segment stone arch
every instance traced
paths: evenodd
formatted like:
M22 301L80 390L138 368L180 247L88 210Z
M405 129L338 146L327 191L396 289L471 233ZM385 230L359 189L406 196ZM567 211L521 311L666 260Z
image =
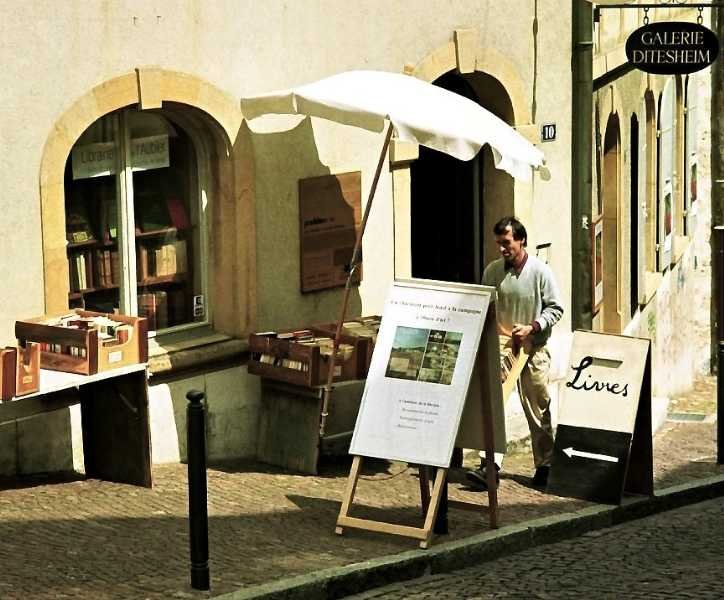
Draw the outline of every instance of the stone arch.
M39 174L44 274L45 312L52 313L67 310L68 268L66 254L64 188L64 169L74 143L93 122L114 110L137 104L141 109L162 107L165 102L191 107L199 115L198 124L207 134L209 149L214 155L215 171L212 176L216 188L217 206L228 209L234 206L234 191L239 185L234 180L234 164L244 162L243 177L249 181L238 189L250 189L253 175L248 169L253 161L244 159L244 153L234 149L241 145L238 139L242 118L239 102L208 82L190 74L153 68L138 68L135 72L124 74L99 84L73 103L58 119L49 133L43 151ZM231 323L228 323L226 329L239 329ZM243 253L243 249L234 252L239 258ZM230 221L237 221L239 217L235 215ZM250 273L249 280L254 281Z
M622 141L620 120L617 113L610 113L607 119L603 141L602 171L603 235L602 245L603 249L602 263L603 285L603 294L602 321L603 331L611 333L621 333L621 318L620 295L622 278L621 273L621 250L622 246L621 225L621 185Z
M476 40L477 34L473 30L455 31L454 39L439 47L413 66L407 66L405 70L408 74L431 83L449 78L456 75L465 80L475 94L474 99L512 126L530 125L531 115L524 91L523 81L510 61L495 49L480 47ZM485 148L480 156L481 172L491 173L484 179L476 179L473 187L486 197L499 199L497 203L483 201L481 211L483 225L476 225L478 233L473 234L472 249L476 256L471 259L473 272L477 273L494 254L491 243L485 244L485 233L494 220L505 214L516 212L527 217L526 206L520 206L515 191L524 189L525 184L511 180L494 169L490 150ZM412 274L412 193L413 183L410 166L418 155L408 156L394 165L393 182L395 192L395 208L396 229L401 235L396 240L397 254L410 256L409 264L399 260L395 268L401 267L402 274ZM482 244L480 250L476 250L478 242Z
M513 121L511 125L517 126L530 124L532 118L530 108L526 99L525 88L522 80L512 62L495 48L488 47L484 48L477 46L475 50L475 71L484 73L496 79L508 94L513 110ZM431 53L411 69L410 74L427 82L432 82L449 72L458 69L458 64L455 43L451 41Z

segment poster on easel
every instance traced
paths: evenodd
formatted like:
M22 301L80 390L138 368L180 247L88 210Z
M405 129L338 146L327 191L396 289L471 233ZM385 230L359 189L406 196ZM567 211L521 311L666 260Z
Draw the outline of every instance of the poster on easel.
M387 299L350 448L351 454L440 467L449 466L477 357L484 325L492 297L490 289L482 286L459 284L449 286L418 281L396 281Z
M624 492L645 495L653 495L653 470L651 416L651 375L650 340L588 331L574 331L568 371L559 401L559 415L552 462L547 491L554 494L613 504L620 503Z
M495 290L490 287L425 280L404 280L393 283L386 303L349 452L354 456L335 532L340 535L346 526L420 539L420 547L427 548L430 542L454 446L464 439L467 447L484 449L490 458L490 489L488 493L488 510L491 528L497 527L497 495L492 464L493 448L505 448L505 425L500 368L500 358L494 306ZM364 456L407 462L420 467L421 499L425 518L423 527L413 527L353 517L349 514ZM429 466L437 467L432 492L422 472ZM461 428L463 416L470 422Z

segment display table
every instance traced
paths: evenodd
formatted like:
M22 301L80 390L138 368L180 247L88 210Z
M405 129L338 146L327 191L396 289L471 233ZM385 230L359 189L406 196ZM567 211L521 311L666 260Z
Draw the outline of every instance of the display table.
M40 388L38 392L0 403L0 424L45 413L80 403L85 470L88 477L148 487L152 487L151 470L151 455L146 363L142 363L105 371L90 376L40 369Z
M305 387L263 378L261 379L262 397L257 455L258 461L305 473L316 474L320 455L333 456L343 456L347 454L365 384L364 380L343 381L334 384L330 399L324 437L320 437L319 430L324 390L325 386Z

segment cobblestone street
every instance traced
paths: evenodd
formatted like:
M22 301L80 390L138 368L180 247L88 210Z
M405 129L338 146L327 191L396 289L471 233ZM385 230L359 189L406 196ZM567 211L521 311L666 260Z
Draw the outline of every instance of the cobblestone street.
M190 591L186 478L185 464L155 466L153 490L77 477L65 482L43 480L6 482L0 494L0 560L4 568L0 583L0 597L4 600L65 598L124 599L212 596L254 585L416 549L414 540L348 529L342 537L333 532L349 470L349 461L325 466L319 476L296 475L257 464L229 465L208 470L211 594ZM655 480L657 489L724 472L715 462L715 423L709 414L702 420L669 420L654 439ZM386 521L420 525L419 488L416 471L402 464L369 461L355 499L354 515L372 515ZM590 503L548 495L531 487L532 459L527 446L507 456L499 490L499 519L502 526L576 510ZM465 538L488 530L486 511L476 512L450 509L450 532L433 543ZM677 415L711 413L715 390L715 378L702 379L692 395L675 400ZM487 495L469 490L462 472L451 473L450 498L487 504ZM534 579L541 565L529 562L526 567ZM663 513L657 522L666 524L669 513ZM631 557L640 548L632 540ZM465 459L468 466L476 461L473 454ZM679 556L689 561L693 549ZM617 556L617 565L627 561L627 556ZM693 506L688 514L697 515L700 508Z
M411 600L574 599L614 599L625 598L641 600L680 598L712 599L724 597L724 581L721 577L721 556L719 542L724 534L724 499L718 498L602 530L587 533L578 538L539 547L474 567L399 584L348 597L355 600Z

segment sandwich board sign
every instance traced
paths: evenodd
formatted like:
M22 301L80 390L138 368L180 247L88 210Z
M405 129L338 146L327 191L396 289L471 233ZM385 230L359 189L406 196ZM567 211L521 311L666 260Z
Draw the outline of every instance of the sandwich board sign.
M547 491L554 494L613 504L620 503L624 492L646 495L653 495L653 472L651 418L651 375L650 340L646 339L584 331L574 331L568 371L559 401L559 418Z
M491 457L494 444L499 448L505 448L505 425L500 374L500 363L494 311L494 289L485 286L422 280L400 280L392 285L385 306L350 447L354 459L346 494L337 523L337 533L348 526L409 536L422 540L421 546L427 548L445 477L459 433L462 416L467 404L477 424L463 437L467 447L485 449ZM347 515L353 497L362 457L372 457L438 467L424 528L420 529L352 518ZM469 395L473 375L480 378ZM494 496L491 492L490 503L492 520Z

